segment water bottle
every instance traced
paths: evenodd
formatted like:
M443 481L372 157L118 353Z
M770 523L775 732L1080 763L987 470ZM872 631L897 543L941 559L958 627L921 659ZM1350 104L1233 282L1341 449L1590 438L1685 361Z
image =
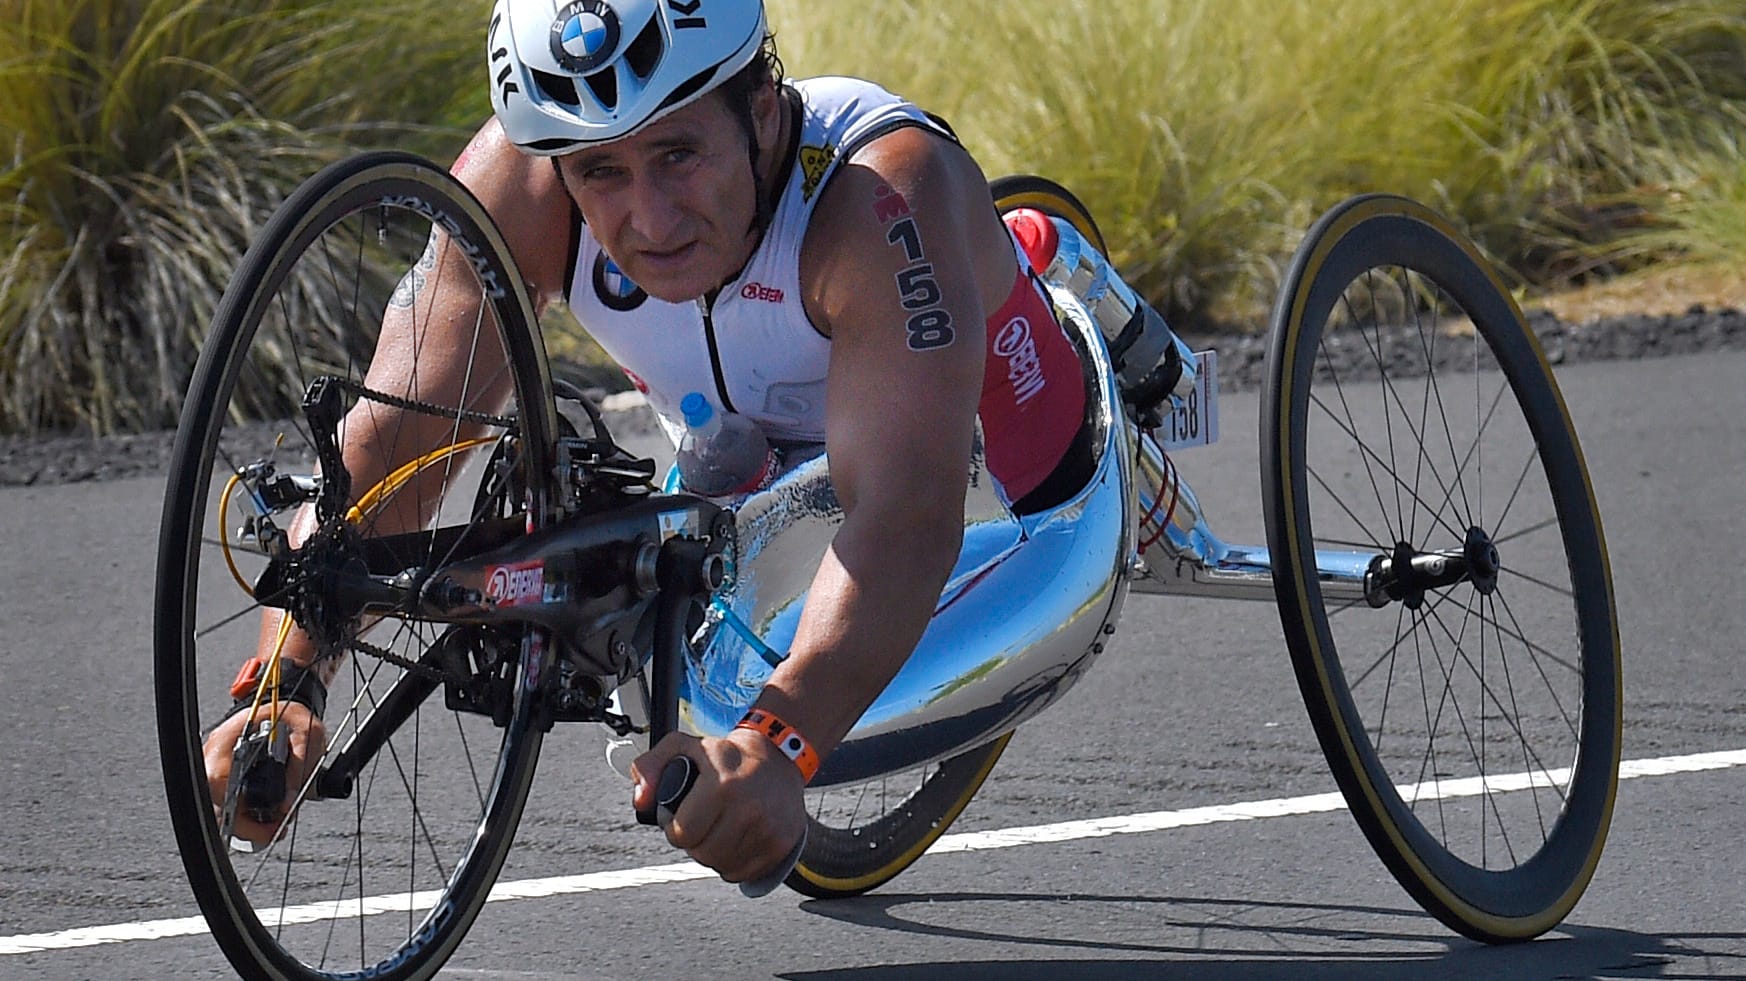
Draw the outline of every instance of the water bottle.
M1018 221L1026 226L1019 235L1042 278L1053 286L1066 289L1081 300L1105 338L1124 392L1154 403L1168 395L1186 395L1196 382L1193 353L1174 333L1159 314L1127 285L1106 258L1066 220L1020 211Z
M711 497L727 497L756 491L768 485L779 472L779 460L759 426L751 419L740 414L718 412L704 395L693 391L682 399L680 406L686 428L676 455L676 462L684 487L692 492Z

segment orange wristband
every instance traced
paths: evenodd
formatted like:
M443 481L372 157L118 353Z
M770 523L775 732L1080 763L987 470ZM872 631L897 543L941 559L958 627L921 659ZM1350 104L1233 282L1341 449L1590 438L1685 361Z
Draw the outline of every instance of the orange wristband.
M753 708L736 724L735 729L747 729L761 733L795 764L803 778L803 783L810 783L820 766L820 759L808 740L797 730L769 711Z

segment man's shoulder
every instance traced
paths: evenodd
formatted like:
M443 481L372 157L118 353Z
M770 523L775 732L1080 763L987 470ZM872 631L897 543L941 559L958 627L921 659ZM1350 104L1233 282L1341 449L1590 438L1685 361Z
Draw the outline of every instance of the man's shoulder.
M787 78L784 82L805 94L829 93L841 91L848 92L865 91L882 93L888 96L896 97L892 92L877 82L861 77L841 75L821 75L802 78Z
M546 203L565 195L551 159L526 154L508 140L494 117L484 124L462 152L451 169L455 176L490 208L495 204L508 209L530 203Z
M911 117L919 121L927 118L926 114L909 99L877 82L852 76L817 76L809 78L785 80L785 84L796 92L805 111L809 127L824 129L845 137L854 135L859 127L875 120L884 120L894 115Z
M562 287L562 263L568 256L574 212L551 159L525 154L509 141L494 118L483 125L454 164L452 172L477 197L508 240L519 267L541 293L551 295Z

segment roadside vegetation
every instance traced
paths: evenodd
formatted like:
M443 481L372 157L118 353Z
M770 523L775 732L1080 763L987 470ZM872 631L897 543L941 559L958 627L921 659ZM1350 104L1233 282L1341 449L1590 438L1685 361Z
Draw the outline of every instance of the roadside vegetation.
M1304 227L1349 193L1385 189L1424 199L1464 225L1525 292L1614 277L1660 263L1701 261L1713 268L1746 260L1746 13L1737 0L1354 0L1330 5L1260 0L1009 0L995 5L899 0L861 4L769 0L780 47L791 74L842 73L868 76L946 116L990 173L1046 174L1075 189L1098 217L1120 267L1178 323L1254 328ZM306 0L0 0L0 200L0 432L132 430L171 425L207 322L234 262L280 200L324 162L366 146L399 146L449 160L487 111L481 53L489 3L389 0L372 5Z
M0 199L0 432L71 430L102 433L173 425L200 342L232 268L271 212L298 182L330 160L364 145L397 145L439 154L456 152L460 123L485 111L483 87L455 83L477 76L483 17L458 17L429 0L383 0L374 4L302 0L0 0Z
M1557 286L1683 255L1746 258L1746 9L1736 0L1346 0L1340 3L1280 3L1273 0L1008 0L997 5L896 0L846 11L832 5L780 2L779 42L795 75L827 70L881 79L947 117L992 174L1036 171L1074 188L1099 218L1119 265L1175 319L1253 325L1272 298L1280 269L1313 218L1351 193L1386 190L1417 197L1455 217L1523 286Z

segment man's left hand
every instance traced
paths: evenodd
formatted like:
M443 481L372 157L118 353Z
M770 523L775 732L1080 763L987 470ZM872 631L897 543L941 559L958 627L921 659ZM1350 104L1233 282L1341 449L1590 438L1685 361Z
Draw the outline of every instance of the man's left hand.
M684 755L698 767L697 779L664 829L669 842L731 883L747 882L768 874L786 859L805 831L804 784L798 767L761 733L737 728L722 738L700 738L674 733L632 762L634 808L645 811L653 810L661 771L673 757Z

